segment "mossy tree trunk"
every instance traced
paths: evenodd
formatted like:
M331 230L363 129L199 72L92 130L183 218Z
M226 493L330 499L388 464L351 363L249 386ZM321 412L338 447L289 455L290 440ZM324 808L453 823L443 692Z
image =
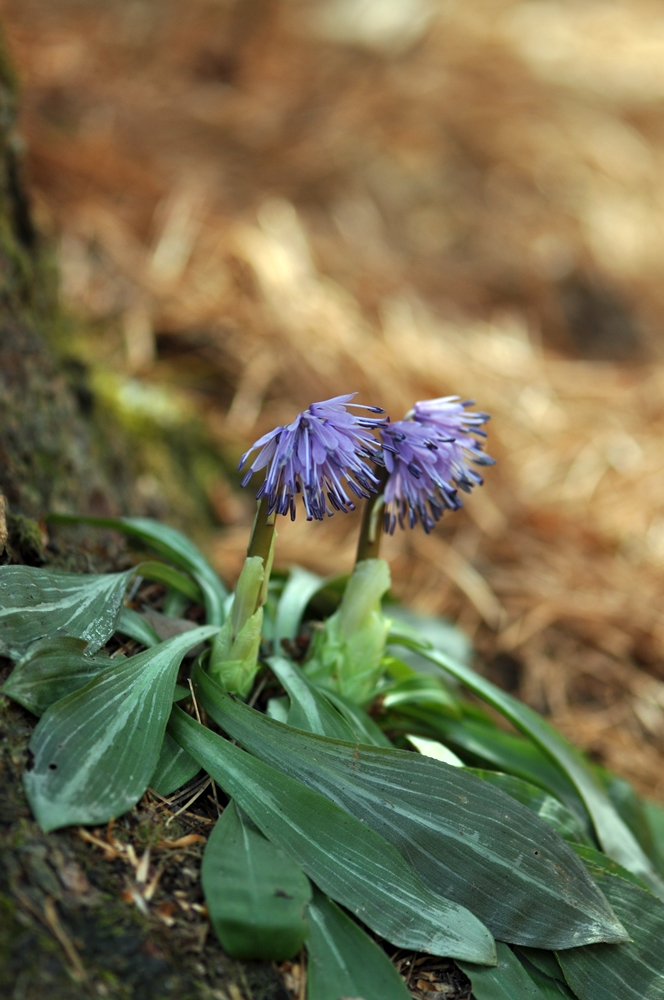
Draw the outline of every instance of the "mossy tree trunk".
M241 965L226 959L199 915L189 923L141 912L131 900L128 866L86 841L73 829L44 836L33 821L22 790L21 776L35 719L0 695L0 995L8 1000L81 1000L92 997L143 1000L173 996L181 1000L240 1000L287 1000L279 975L268 965ZM128 512L131 482L115 445L104 441L87 417L91 400L84 387L73 385L71 375L47 349L49 329L59 322L54 272L32 222L21 176L20 147L15 131L16 93L10 69L0 53L0 563L54 564L86 571L117 564L125 558L117 542L104 547L80 534L58 539L46 534L44 516L52 510L107 514ZM187 867L188 877L195 882L198 858L174 853L169 862L173 885L173 867ZM0 657L0 681L12 666Z

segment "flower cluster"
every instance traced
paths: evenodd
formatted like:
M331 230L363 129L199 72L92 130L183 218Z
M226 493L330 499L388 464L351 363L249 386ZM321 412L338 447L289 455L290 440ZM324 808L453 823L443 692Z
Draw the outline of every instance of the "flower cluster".
M451 396L416 403L405 420L383 427L381 431L383 442L382 458L389 474L385 490L385 529L393 534L397 521L404 528L406 523L413 528L418 519L428 534L446 509L456 510L462 506L458 491L470 492L474 485L482 485L482 477L468 464L489 465L494 461L482 451L482 439L486 436L481 427L490 418L486 413L467 412L473 401L460 401L459 397Z
M355 509L348 491L364 499L379 490L381 481L367 461L386 466L387 478L384 490L386 530L393 534L396 524L413 526L419 521L428 533L446 509L455 510L462 506L458 490L468 492L483 480L471 465L490 465L494 461L482 451L483 425L489 418L487 414L468 411L473 401L462 401L456 396L417 402L404 421L392 423L385 417L357 416L346 411L355 393L313 404L285 427L279 427L260 438L239 461L242 469L251 453L259 450L242 481L244 487L254 473L265 468L267 473L256 498L267 498L268 512L295 515L295 496L301 494L308 519L323 519L326 514ZM377 415L385 412L377 407L360 407ZM371 433L378 429L380 442Z
M252 451L259 449L242 482L243 487L257 470L267 468L266 476L256 496L267 498L268 513L290 514L295 519L295 496L301 493L308 520L320 520L336 511L346 512L355 508L348 491L361 498L366 498L375 491L379 480L367 460L376 457L380 446L370 431L382 424L385 418L360 416L348 412L345 406L359 407L352 402L355 392L313 404L284 427L278 427L256 441L240 460L239 468L243 467ZM360 408L376 414L385 412L380 408L365 406Z

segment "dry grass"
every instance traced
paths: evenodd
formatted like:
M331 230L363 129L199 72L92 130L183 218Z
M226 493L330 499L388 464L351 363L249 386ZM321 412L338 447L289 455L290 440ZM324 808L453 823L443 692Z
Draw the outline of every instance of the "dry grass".
M654 3L420 3L436 16L411 46L339 44L319 32L332 0L201 0L83 5L72 0L3 0L11 52L23 81L23 124L38 218L59 238L64 302L96 330L82 350L136 386L165 386L171 406L196 406L222 454L234 458L257 436L314 400L353 389L398 419L415 399L459 392L493 414L488 449L499 461L461 515L448 518L432 537L404 532L387 544L397 593L418 608L454 616L474 637L490 671L511 663L520 694L597 757L664 801L664 738L664 543L662 285L664 254L664 141L660 110L664 87L664 20ZM337 517L324 526L284 525L279 558L328 572L349 569L358 520ZM211 541L219 569L231 579L238 571L246 540L248 512L220 481L210 489L223 529Z

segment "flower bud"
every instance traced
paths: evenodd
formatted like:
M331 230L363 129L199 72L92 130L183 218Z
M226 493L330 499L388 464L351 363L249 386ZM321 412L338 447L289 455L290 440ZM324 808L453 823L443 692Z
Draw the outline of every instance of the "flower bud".
M274 546L274 535L266 567L261 556L250 556L246 559L236 586L231 612L214 640L210 656L209 673L225 690L244 698L249 694L258 669L258 657L260 648L263 617L263 606L265 602Z
M358 704L363 704L373 696L380 674L390 620L382 614L381 599L390 587L390 575L388 563L381 559L367 559L357 563L348 583L339 608L326 622L314 640L311 655L304 669L311 679L333 689Z

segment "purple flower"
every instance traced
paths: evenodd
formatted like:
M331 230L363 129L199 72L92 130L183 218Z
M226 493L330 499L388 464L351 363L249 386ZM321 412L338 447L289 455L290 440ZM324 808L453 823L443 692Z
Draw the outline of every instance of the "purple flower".
M416 403L406 420L381 426L380 432L383 442L383 459L389 475L385 489L385 529L393 534L397 521L404 528L406 521L412 529L419 518L425 532L429 533L446 509L456 510L463 506L457 491L470 492L474 485L482 485L482 477L468 464L489 465L494 461L482 452L482 443L473 436L486 437L481 427L489 418L487 414L466 412L472 401L461 402L458 397L445 397Z
M320 520L336 511L347 512L355 508L347 490L364 499L377 489L378 479L366 460L374 457L381 447L370 431L384 423L384 418L358 416L347 412L346 405L359 406L350 402L356 393L351 393L313 404L284 427L278 427L256 441L240 460L239 469L244 466L251 452L260 449L241 483L244 487L255 472L267 467L265 479L256 495L258 499L267 497L268 513L290 514L292 520L296 517L295 494L301 493L308 520ZM384 413L379 407L360 407L373 413Z

